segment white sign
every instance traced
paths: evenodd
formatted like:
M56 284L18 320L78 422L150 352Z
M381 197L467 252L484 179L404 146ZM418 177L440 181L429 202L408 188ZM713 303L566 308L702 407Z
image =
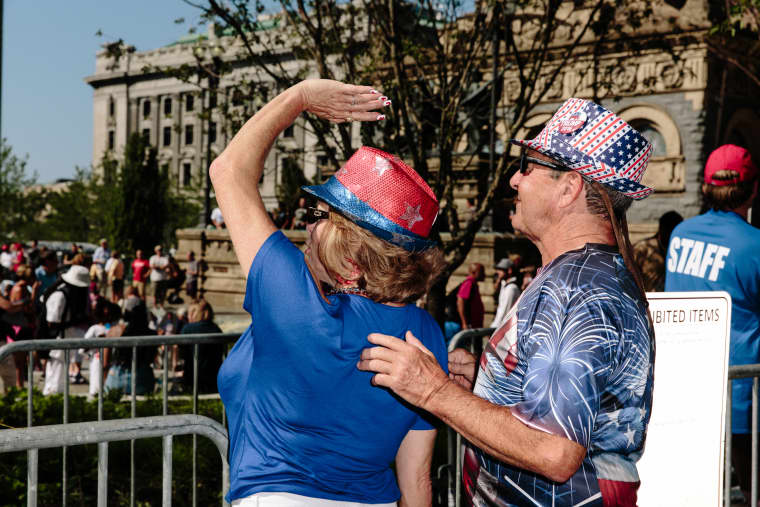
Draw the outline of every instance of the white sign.
M642 507L661 506L721 506L724 471L724 458L726 391L731 314L731 297L724 292L647 293L655 329L656 347L653 405L644 454L638 465L641 482L637 501Z

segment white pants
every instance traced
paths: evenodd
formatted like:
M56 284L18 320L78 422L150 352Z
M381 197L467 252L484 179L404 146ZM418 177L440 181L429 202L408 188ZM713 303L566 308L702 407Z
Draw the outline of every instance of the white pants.
M96 395L101 389L102 379L103 374L102 371L102 367L98 353L95 353L89 363L89 395L92 396Z
M288 493L258 493L232 502L232 507L363 507L367 506L378 507L396 507L397 503L375 504L367 504L355 502L340 501L309 497Z
M57 394L63 392L64 388L65 377L68 373L68 365L63 365L64 351L59 349L57 350L51 350L49 357L46 363L45 374L45 380L43 388L43 395Z

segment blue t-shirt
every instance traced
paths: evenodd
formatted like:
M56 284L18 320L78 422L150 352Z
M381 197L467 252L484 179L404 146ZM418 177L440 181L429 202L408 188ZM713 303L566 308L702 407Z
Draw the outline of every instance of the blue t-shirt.
M372 345L366 340L369 333L378 332L400 337L410 330L433 352L442 366L446 366L446 352L440 328L428 313L412 305L393 307L377 303L358 295L329 296L330 305L323 300L308 269L303 255L279 230L268 238L254 259L248 276L244 307L252 316L253 323L237 342L220 369L218 377L219 392L227 411L230 441L229 456L231 487L226 500L230 501L260 492L285 492L311 497L366 503L390 503L399 499L400 493L391 466L401 442L409 430L429 430L433 428L426 414L405 404L385 389L370 385L372 374L356 369L362 350Z
M537 474L498 461L474 446L469 446L464 462L465 491L476 505L575 505L602 506L602 495L598 479L631 483L639 482L636 464L642 453L651 410L654 362L654 350L644 304L637 298L638 290L620 255L611 247L587 244L584 248L562 254L543 269L508 313L505 324L493 334L482 356L474 393L492 403L510 407L513 414L527 425L577 442L588 450L582 465L567 482L557 483Z
M39 266L35 271L35 275L38 281L40 281L40 287L39 292L40 294L44 293L46 289L50 287L57 279L58 275L55 271L52 273L48 274L42 266Z
M726 291L731 295L732 301L729 365L760 363L760 230L752 226L734 212L711 210L703 214L684 221L675 228L671 236L666 263L665 291ZM733 381L732 408L732 432L737 433L750 433L751 395L752 378Z

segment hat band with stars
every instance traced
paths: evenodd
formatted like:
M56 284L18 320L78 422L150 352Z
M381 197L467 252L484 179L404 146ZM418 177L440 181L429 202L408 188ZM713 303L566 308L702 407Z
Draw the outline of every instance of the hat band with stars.
M358 225L384 240L413 252L423 251L435 245L426 238L437 216L438 203L431 189L413 169L394 156L371 147L361 147L345 164L342 168L325 183L320 185L302 187L305 191L323 201Z

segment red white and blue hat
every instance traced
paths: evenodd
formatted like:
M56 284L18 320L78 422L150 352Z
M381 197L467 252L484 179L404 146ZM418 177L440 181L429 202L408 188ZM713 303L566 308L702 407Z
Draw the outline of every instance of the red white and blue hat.
M595 103L584 99L571 98L564 103L544 127L538 136L531 140L510 140L514 144L535 150L559 162L564 166L637 200L647 197L654 190L640 183L652 152L652 146L649 141L622 119L610 111Z
M426 238L437 216L439 205L431 189L415 171L398 158L380 150L365 146L356 151L337 173L322 185L302 187L305 191L321 200L357 224L382 239L413 252L425 250L435 244Z

